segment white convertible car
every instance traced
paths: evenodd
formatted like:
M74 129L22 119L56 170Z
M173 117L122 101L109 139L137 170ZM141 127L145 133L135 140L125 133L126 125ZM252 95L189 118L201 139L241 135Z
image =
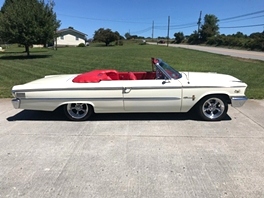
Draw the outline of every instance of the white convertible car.
M119 72L115 70L95 70L81 74L61 75L52 75L21 85L17 85L12 88L12 93L15 98L12 101L14 108L19 109L53 111L59 107L63 107L66 116L71 120L86 120L94 113L116 113L147 112L187 112L193 109L204 120L214 121L223 119L227 113L229 103L234 107L241 107L246 101L245 92L247 84L232 76L228 75L213 73L187 72L178 72L170 66L160 59L152 58L152 71L140 72Z

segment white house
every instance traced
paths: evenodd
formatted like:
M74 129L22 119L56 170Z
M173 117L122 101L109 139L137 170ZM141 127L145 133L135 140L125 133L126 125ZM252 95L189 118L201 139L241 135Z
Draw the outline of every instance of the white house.
M81 43L86 44L87 39L86 36L87 36L86 34L76 30L70 27L70 28L58 30L57 33L58 36L55 41L54 45L61 46L77 46Z

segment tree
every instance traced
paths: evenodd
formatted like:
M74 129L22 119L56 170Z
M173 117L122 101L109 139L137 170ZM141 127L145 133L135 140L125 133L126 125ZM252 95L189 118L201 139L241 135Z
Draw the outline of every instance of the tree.
M238 33L231 35L237 38L246 38L248 36L246 35L245 35L241 32L236 32Z
M60 25L60 21L56 20L56 14L53 12L54 2L52 1L46 5L44 0L6 0L1 9L0 14L0 36L6 41L10 43L18 43L25 46L25 50L28 56L30 55L29 48L31 46L34 44L45 44L50 41L54 39L54 37L56 30Z
M264 30L262 33L258 32L257 32L250 34L248 41L246 44L246 47L251 49L254 50L259 50L264 51Z
M95 30L94 39L96 41L104 42L107 47L111 42L118 40L120 38L120 34L118 32L114 32L110 29L99 28L96 32Z
M187 42L190 44L200 44L199 34L196 29L193 33L193 34L190 35Z
M184 39L185 38L183 32L179 32L174 34L175 40L177 44L181 43Z
M214 15L206 14L204 18L204 23L201 27L200 34L202 41L207 41L208 38L214 36L218 35L219 34L218 30L219 30L218 22L219 22L218 18Z
M128 33L124 33L126 34L124 35L127 40L131 39L131 34L127 32Z

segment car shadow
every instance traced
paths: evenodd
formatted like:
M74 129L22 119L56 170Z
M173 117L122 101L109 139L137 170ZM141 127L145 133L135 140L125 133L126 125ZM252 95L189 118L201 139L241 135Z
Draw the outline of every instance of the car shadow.
M95 114L88 120L91 121L167 121L171 120L180 121L192 120L199 121L203 121L197 114L190 112L186 113L109 113ZM7 118L7 121L62 121L67 121L67 119L61 110L56 110L52 112L41 111L23 110L15 115ZM230 121L231 119L228 115L221 121Z

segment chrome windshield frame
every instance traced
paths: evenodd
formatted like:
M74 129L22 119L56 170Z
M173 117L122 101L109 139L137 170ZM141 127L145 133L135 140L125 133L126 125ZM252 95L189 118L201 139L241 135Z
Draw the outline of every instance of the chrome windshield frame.
M163 73L166 78L170 80L172 79L176 80L181 78L182 76L183 75L168 64L164 62L160 59L156 59L159 61L154 65L156 66L156 70L158 69ZM178 78L175 78L168 73L160 64L161 63L162 63L167 67L168 67L170 71L174 73L177 77Z
M172 79L170 75L158 64L160 63L156 63L156 72L157 70L157 69L161 71L168 80L171 80Z

